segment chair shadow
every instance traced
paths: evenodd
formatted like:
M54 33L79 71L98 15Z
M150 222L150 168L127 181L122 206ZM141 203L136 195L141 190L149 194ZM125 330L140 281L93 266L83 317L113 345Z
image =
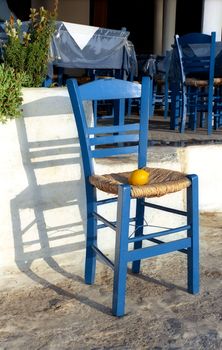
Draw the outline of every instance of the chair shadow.
M48 281L35 273L30 267L31 263L17 262L17 265L20 271L24 273L31 279L38 284L45 288L48 288L54 291L56 294L61 296L68 300L74 299L82 303L107 315L111 314L111 309L99 303L94 300L90 299L82 294L70 292L64 289L53 283ZM83 278L75 274L69 272L62 268L52 257L49 257L44 259L44 260L51 268L65 277L74 281L84 284Z
M61 181L44 184L38 184L38 174L35 170L47 168L52 171L55 166L73 165L79 167L81 166L81 157L78 155L80 150L79 143L77 138L58 139L50 140L29 142L27 132L25 119L20 118L16 123L18 137L23 165L27 180L28 186L11 200L10 204L16 264L19 270L37 283L52 290L68 299L75 299L85 304L106 314L110 314L110 309L83 295L76 293L72 293L54 284L38 275L31 267L32 263L38 259L43 259L46 264L53 270L66 278L71 279L82 284L84 283L83 278L78 275L69 272L59 265L55 258L56 255L74 252L79 253L85 248L85 241L84 237L85 227L85 212L84 180L82 177L77 180L67 181L61 180ZM80 216L76 217L72 214L78 212ZM38 161L33 161L35 157L40 157ZM66 213L68 212L68 222L66 222ZM60 216L55 214L60 211ZM52 214L47 218L51 210ZM56 159L52 158L56 155Z
M154 278L147 275L145 275L141 273L134 273L130 270L128 270L128 273L132 276L136 278L138 278L144 281L155 284L160 286L165 287L170 290L172 289L176 289L180 290L184 292L187 292L187 289L176 284L169 282L164 281L166 280L158 279Z

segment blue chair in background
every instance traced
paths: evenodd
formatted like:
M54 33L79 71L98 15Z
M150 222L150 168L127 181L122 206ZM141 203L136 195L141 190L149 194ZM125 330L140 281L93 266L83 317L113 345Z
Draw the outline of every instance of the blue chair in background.
M107 119L108 120L113 120L114 124L120 123L124 125L125 113L126 115L125 108L126 110L124 100L116 102L115 100L104 101L99 101L95 100L94 102L93 100L93 106L94 124L96 125L99 121ZM88 74L91 80L104 79L110 79L114 78L123 79L124 77L124 70L112 69L88 69Z
M170 81L169 77L171 64L171 60L172 50L171 51L167 51L165 56L160 57L162 56L157 57L156 62L156 74L154 75L153 94L153 115L155 111L156 110L154 109L159 107L163 109L164 113L164 119L166 120L169 114L169 106L171 103L171 98Z
M215 54L215 37L216 33L212 31L211 35L199 33L191 33L181 36L175 35L175 43L180 73L180 79L181 83L177 93L181 95L181 102L180 111L181 117L180 128L180 132L184 132L186 126L187 118L188 116L188 126L195 131L198 124L198 116L199 118L199 126L203 127L206 124L208 134L211 134L213 122L214 102L214 88L217 82L214 78ZM205 50L207 46L208 50Z
M97 257L114 270L112 313L116 316L123 316L125 312L125 303L127 268L128 263L132 261L132 273L140 273L140 260L163 254L178 251L187 255L188 267L188 292L193 293L199 292L198 211L198 180L196 175L188 175L175 171L157 168L147 168L148 125L150 102L150 77L143 77L142 84L116 79L99 79L80 86L75 79L68 79L67 84L79 136L82 155L86 192L87 214L86 253L85 264L85 281L88 285L94 283L96 264ZM83 100L93 101L121 99L140 98L140 122L122 125L96 126L88 126L86 117L83 107ZM94 168L94 158L104 158L113 156L122 163L124 155L132 153L138 155L138 168L145 168L150 174L150 180L147 185L135 186L129 184L129 179L131 172L113 173L102 175L96 175ZM147 225L144 216L147 208L152 208L158 212L164 211L169 215L177 215L185 217L185 224L175 227L153 228L151 224ZM147 199L162 196L185 189L187 196L187 207L185 211L152 203ZM114 262L105 255L97 244L98 230L108 227L116 233ZM111 203L116 206L116 220L113 221L101 214L100 208L106 205L106 214L111 211L107 208ZM97 200L97 190L104 191L106 198ZM143 241L150 241L150 246L144 246ZM178 237L177 233L183 233L183 237ZM131 207L133 201L135 203L135 207ZM168 240L163 239L167 236Z

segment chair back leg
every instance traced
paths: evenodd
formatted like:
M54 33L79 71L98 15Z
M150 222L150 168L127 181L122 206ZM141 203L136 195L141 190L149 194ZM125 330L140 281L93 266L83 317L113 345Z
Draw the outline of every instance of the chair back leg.
M93 216L93 212L97 211L96 210L96 194L95 190L92 186L88 186L86 190L87 200L87 225L86 246L85 268L85 283L90 284L94 284L96 265L96 254L93 248L93 246L97 246L97 219Z

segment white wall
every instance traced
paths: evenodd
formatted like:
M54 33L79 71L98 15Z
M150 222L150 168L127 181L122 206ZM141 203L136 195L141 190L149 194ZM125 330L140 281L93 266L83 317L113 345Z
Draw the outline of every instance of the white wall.
M78 253L83 253L85 247L86 211L84 182L81 167L80 147L69 97L66 88L28 88L23 90L24 95L23 112L24 118L11 121L4 125L0 125L0 157L2 166L0 168L0 220L1 224L0 245L0 274L3 267L16 265L23 270L26 263L30 265L36 261L53 257L60 257L65 260L71 254L71 264L80 264ZM209 145L211 146L167 147L149 147L149 166L166 168L191 173L195 173L199 176L200 200L200 211L222 211L222 184L221 180L222 166L222 145ZM97 173L104 173L134 170L137 166L135 157L121 157L121 162L114 158L106 160L102 159L97 161L96 168ZM183 218L167 214L161 215L153 210L148 210L146 220L150 223L161 226L175 227L176 223L183 224ZM184 210L186 201L185 190L153 200L160 204ZM101 232L99 243L103 249L110 252L113 247L115 233L107 234ZM107 205L103 210L110 220L115 220L115 206ZM89 120L92 121L92 112L91 103L86 106L88 112ZM104 192L99 195L104 197Z
M202 27L202 32L206 34L211 34L212 30L216 32L216 40L219 41L221 40L222 20L222 0L204 0L203 5Z

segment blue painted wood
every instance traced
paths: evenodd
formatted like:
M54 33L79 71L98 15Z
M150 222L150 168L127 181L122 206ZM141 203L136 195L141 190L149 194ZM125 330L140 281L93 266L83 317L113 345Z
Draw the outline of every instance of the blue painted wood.
M154 115L155 107L156 105L161 106L164 108L164 119L166 120L168 116L169 108L169 102L171 102L171 93L169 81L169 76L171 65L172 54L172 50L168 51L166 51L166 55L161 57L160 55L156 60L157 72L156 71L157 76L157 80L154 74L153 85L153 107L152 115ZM158 77L159 73L161 76L160 80ZM153 60L153 58L150 59Z
M130 82L125 80L113 79L98 79L98 80L85 84L84 84L79 87L81 98L84 100L102 100L123 99L137 97L138 99L141 95L141 85L139 84ZM113 80L115 80L115 89L113 89Z
M163 241L155 238L150 238L152 239L148 239L149 241L157 244L162 244L167 243ZM183 249L179 249L178 251L183 253L187 255L188 251L188 248L181 248Z
M97 255L102 261L103 262L109 267L113 270L114 270L114 263L106 256L105 256L99 248L95 246L92 246L92 248Z
M98 224L97 226L97 230L103 228L107 227L107 225L105 224ZM130 218L129 217L129 222L135 222L136 218L134 217ZM116 223L118 222L114 221L112 222L111 223L116 226Z
M182 239L179 239L175 241L165 243L151 247L145 248L129 251L128 256L128 261L134 261L140 259L144 259L152 257L158 255L160 255L175 251L179 251L181 249L186 248L191 246L191 239L190 237Z
M117 201L118 198L116 197L112 197L114 198L108 198L100 200L98 200L96 204L98 205L96 206L100 205L112 203Z
M120 134L122 135L100 136L102 137L92 138L90 140L90 145L94 145L111 144L121 142L138 142L139 140L139 135L137 134Z
M124 125L125 113L125 99L122 98L118 100L114 100L114 125Z
M148 125L149 127L150 106L150 99L152 98L151 91L151 79L144 79L143 84L143 88L142 92L140 106L141 104L140 113L140 128L139 135L140 139L139 146L138 168L140 168L145 167L147 163L147 150L149 134L149 130Z
M129 185L120 185L119 187L117 215L117 223L116 242L115 253L114 272L113 295L112 311L113 315L118 316L124 316L125 298L126 287L127 265L128 241L129 224L130 206L130 193L131 189Z
M198 200L198 177L195 175L190 175L188 176L191 181L191 186L187 190L187 200L188 216L187 220L190 227L187 233L188 236L191 240L191 246L188 250L188 292L195 294L199 292L199 212L198 207L199 209Z
M94 218L93 213L96 209L96 192L95 188L94 188L88 184L86 184L87 207L87 224L86 243L86 247L85 270L85 282L88 284L93 284L95 279L96 259L96 254L94 249L93 251L93 246L97 246L97 221L95 217Z
M128 82L114 80L98 80L81 87L81 92L75 80L68 80L67 85L69 92L78 131L82 155L86 191L87 213L87 226L85 272L85 281L90 284L94 282L96 263L96 257L101 259L114 270L113 302L112 309L113 314L117 316L124 315L126 285L127 263L131 261L133 272L138 273L140 268L140 260L157 255L176 251L187 253L188 259L188 287L190 292L196 292L198 283L198 248L198 227L198 207L197 203L198 193L197 189L198 185L195 175L190 177L192 185L188 190L187 203L187 212L154 204L144 203L144 199L137 199L136 217L130 217L131 188L129 184L120 185L117 197L97 201L96 190L89 182L89 176L94 175L94 164L91 158L109 156L134 152L138 153L138 168L147 165L147 154L148 124L150 112L151 85L149 77L144 77L142 83L142 90L140 85ZM101 92L102 98L108 99L114 96L127 97L137 96L141 92L141 105L140 124L109 126L88 128L82 102L83 98L90 97L93 101L98 98ZM188 217L187 225L170 229L162 228L161 232L142 236L143 232L143 222L144 210L148 206L174 214ZM97 230L107 226L116 232L115 259L114 265L97 246ZM111 221L97 212L97 207L117 201L117 221ZM188 229L188 237L165 243L155 237L167 235ZM128 236L130 222L135 222L135 238L130 240ZM145 238L157 244L151 247L142 248L142 242ZM127 132L139 133L139 146L132 146L124 145L138 140L138 135L128 135ZM134 247L133 251L128 251L128 244L134 242ZM112 143L117 144L122 147L112 147ZM111 148L105 145L110 142ZM123 87L128 87L123 91Z
M110 227L111 229L116 230L116 225L115 225L110 221L106 219L102 216L96 212L93 212L93 216L97 218L99 220L103 222L106 226L106 227Z
M132 242L138 242L145 239L149 240L149 239L162 236L173 234L180 232L185 231L189 229L190 229L190 225L183 225L183 226L171 229L169 229L164 231L147 234L142 236L143 235L134 235L136 236L129 239L129 243Z
M145 209L143 204L144 202L144 198L140 199L137 199L136 212L135 232L135 239L137 240L134 240L134 249L141 249L142 247L142 242L143 238L142 237L143 233L144 209ZM139 273L140 271L140 267L141 263L140 259L132 262L132 272L135 273ZM131 242L133 239L134 238L130 239L129 238L128 242Z
M199 33L190 33L180 37L175 34L175 42L180 70L181 90L181 119L180 132L185 132L187 113L190 119L189 125L194 131L197 125L197 112L206 113L207 127L208 135L212 133L213 104L214 88L214 73L215 59L216 37L216 33L212 31L211 35ZM210 46L210 54L207 56L186 55L185 53L190 44L194 44L195 43L208 43ZM207 88L193 87L187 86L186 81L186 77L198 77L200 73L205 73L206 75L205 79L209 80Z
M133 131L138 131L140 128L140 124L136 123L134 124L128 124L119 126L119 125L112 126L98 127L91 127L87 129L87 135L93 135L105 133L109 134L110 133L115 133Z
M179 119L181 115L182 117L180 118L183 118L183 110L181 113L181 106L185 105L184 104L184 98L183 93L182 95L183 89L181 92L181 85L180 81L182 78L180 77L177 82L173 81L171 81L171 103L170 122L170 129L173 130L177 130L179 126Z
M130 147L120 147L108 148L92 150L91 153L94 158L102 158L111 156L124 155L124 154L137 153L138 151L138 146L132 146Z
M144 205L145 206L159 210L163 210L167 212L173 213L183 216L187 216L187 212L175 209L176 208L172 208L166 207L152 203L144 202L143 206Z

